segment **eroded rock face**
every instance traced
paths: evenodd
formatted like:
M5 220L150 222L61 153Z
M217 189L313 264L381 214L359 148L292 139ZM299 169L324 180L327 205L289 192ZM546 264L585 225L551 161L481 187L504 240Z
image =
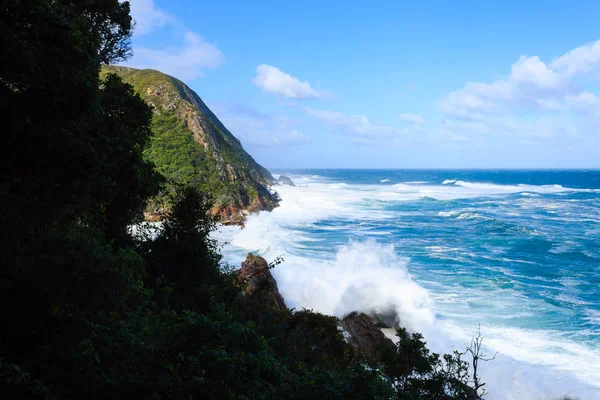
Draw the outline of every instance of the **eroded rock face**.
M395 351L395 344L388 338L384 334L375 324L370 316L364 313L352 312L342 319L342 327L350 335L349 343L368 358L374 361L380 361L385 353Z
M238 280L245 289L245 294L252 294L260 290L264 290L270 306L277 310L287 310L284 300L278 289L277 284L270 271L268 263L264 258L248 253L246 260L241 265L241 269L236 271Z
M295 185L291 179L292 178L282 175L278 178L277 182L282 185L295 186Z
M272 211L278 204L269 198L262 196L257 196L251 201L247 199L241 193L240 196L243 200L248 200L241 202L235 199L230 200L229 204L212 207L210 214L218 217L218 221L225 225L238 225L243 227L248 214L263 211Z
M226 206L218 207L214 207L210 209L210 214L217 217L219 222L225 225L233 225L244 226L244 222L246 217L247 211L241 208L236 205L228 205Z
M203 174L202 178L212 180L206 189L215 201L215 206L211 211L212 215L217 216L222 223L242 225L248 212L269 211L277 206L279 200L276 194L267 189L276 182L271 173L255 161L245 150L238 139L232 134L206 105L198 95L180 80L154 70L141 70L119 66L104 66L100 74L115 73L127 83L131 84L136 92L152 107L155 115L173 119L177 122L179 131L189 135L202 149L202 156L196 160ZM164 171L172 170L170 163L177 159L177 148L173 156L161 158L161 163L169 167ZM157 144L156 152L160 152L164 150ZM160 217L152 215L153 220Z

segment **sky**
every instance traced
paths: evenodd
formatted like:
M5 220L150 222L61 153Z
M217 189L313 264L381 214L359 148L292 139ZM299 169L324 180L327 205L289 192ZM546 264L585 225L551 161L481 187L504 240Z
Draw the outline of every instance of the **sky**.
M160 70L189 84L259 163L269 168L600 168L600 1L369 1L197 1L131 0L132 16L136 24L132 41L133 55L124 65Z

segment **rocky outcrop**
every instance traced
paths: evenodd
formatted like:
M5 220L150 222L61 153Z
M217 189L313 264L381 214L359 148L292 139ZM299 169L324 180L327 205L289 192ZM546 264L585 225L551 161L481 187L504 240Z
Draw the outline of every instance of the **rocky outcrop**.
M250 295L260 291L266 296L266 302L269 307L278 310L287 310L284 300L278 289L277 284L270 271L269 265L264 258L248 253L246 260L241 264L241 268L236 271L238 281L244 289L244 293Z
M160 140L156 140L151 143L150 158L167 178L176 182L201 181L204 189L213 197L215 206L211 212L224 223L242 224L248 212L271 210L279 204L277 194L269 191L268 186L277 183L272 175L246 152L241 144L206 105L198 95L180 80L155 70L142 70L120 66L104 66L100 74L116 73L124 82L131 84L136 92L151 106L154 112L154 118L152 128L156 135L161 134ZM187 136L193 140L180 139ZM193 159L189 159L189 154L194 154Z
M349 335L349 342L357 351L374 361L380 361L385 353L395 351L395 344L388 338L384 334L375 324L371 318L367 314L355 312L352 312L342 319L342 327Z
M378 322L374 322L373 318L367 314L355 311L347 315L342 319L341 324L346 341L354 348L356 353L361 354L369 361L377 364L382 363L393 369L398 369L397 360L402 361L402 357L398 358L398 349L392 340L385 336L380 327L399 324L398 317L391 311L384 312L374 315ZM241 263L241 268L235 271L236 278L239 286L243 289L243 295L259 295L258 299L261 311L273 312L271 310L286 312L291 317L290 321L300 314L287 309L285 302L278 289L277 284L270 271L269 265L264 258L248 253L246 260ZM461 379L449 377L444 382L450 384L454 390L459 390L461 394L461 399L476 400L482 400L475 389L470 387ZM317 341L312 338L310 351L317 354L324 348L332 349L329 344L331 331L322 335L323 327L316 324L319 332ZM315 314L319 319L318 321L331 320L336 321L337 318ZM295 323L285 332L292 335L291 342L295 342L292 334ZM409 360L401 368L409 368L411 361ZM348 348L344 345L342 349L345 355ZM306 331L299 330L301 335L306 336ZM313 311L303 310L309 314ZM316 325L312 325L313 330Z
M225 206L221 206L213 207L210 211L211 215L216 216L221 223L225 225L235 225L244 226L245 217L249 212L235 205L227 205Z
M271 211L279 204L274 200L258 195L252 200L243 204L235 199L230 199L229 203L221 201L221 204L214 207L209 211L213 216L217 216L218 220L225 225L238 225L243 227L247 216L251 213L262 211Z
M381 361L384 355L395 350L395 345L380 329L366 313L352 312L341 321L342 328L347 334L348 341L357 351L373 361ZM241 268L235 271L236 278L245 295L259 293L264 296L265 306L280 311L287 310L286 304L270 271L269 265L264 258L248 253L246 260L241 263Z
M353 312L344 317L341 323L342 328L347 334L347 340L357 351L373 361L377 362L382 360L385 354L396 351L394 343L386 337L370 316L364 313ZM287 310L286 304L270 271L269 265L264 258L248 253L247 257L241 264L241 268L235 271L236 278L245 295L250 295L258 293L262 294L266 307L280 311Z
M278 183L282 185L295 186L294 182L289 177L282 175L278 177L277 183Z

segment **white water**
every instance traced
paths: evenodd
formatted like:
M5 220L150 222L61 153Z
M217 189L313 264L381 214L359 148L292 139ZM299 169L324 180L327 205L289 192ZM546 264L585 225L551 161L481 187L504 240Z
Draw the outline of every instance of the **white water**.
M466 316L440 319L435 299L437 294L429 292L413 280L410 274L410 260L397 255L393 245L383 245L373 240L351 241L338 245L323 243L311 232L317 221L329 218L352 221L360 231L361 221L390 218L385 210L362 209L359 205L366 201L392 201L414 200L424 197L446 200L524 192L532 194L576 191L556 185L540 186L476 184L459 181L446 181L443 187L432 185L353 185L334 183L314 177L291 177L299 187L282 186L277 189L283 201L272 213L263 212L249 217L245 229L224 226L216 235L217 239L229 243L223 248L226 261L238 266L246 251L258 252L269 261L282 254L286 261L275 268L274 274L288 307L307 308L342 317L354 310L396 315L402 325L415 332L423 333L431 349L437 353L463 349L475 333L475 323L464 324ZM482 331L487 354L499 353L495 361L481 365L489 400L556 399L568 395L588 399L600 399L599 372L600 356L585 346L570 342L552 333L533 329L505 328L484 320ZM470 218L472 214L449 211L440 213L441 217ZM462 299L449 297L436 300L459 304ZM329 252L314 250L330 246ZM337 229L335 225L318 229Z

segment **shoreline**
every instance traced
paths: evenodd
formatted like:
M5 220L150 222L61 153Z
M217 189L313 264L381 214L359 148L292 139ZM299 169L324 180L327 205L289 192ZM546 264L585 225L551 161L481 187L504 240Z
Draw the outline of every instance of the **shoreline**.
M268 259L284 253L285 263L274 269L274 276L286 301L292 301L292 306L312 308L330 315L344 316L335 312L337 297L342 296L339 285L346 285L341 282L371 282L377 287L384 288L395 280L391 276L397 267L405 262L402 258L389 264L376 265L363 275L360 265L352 266L341 259L347 254L353 254L348 263L366 253L375 256L368 263L380 263L387 259L396 260L395 252L388 254L384 243L373 247L356 248L347 242L330 245L323 238L342 232L357 233L356 228L367 229L369 225L342 224L346 215L346 208L341 213L335 208L327 208L334 202L342 207L357 196L363 197L376 192L353 191L353 184L340 185L336 179L321 180L316 176L309 177L291 175L294 180L299 179L297 188L285 188L281 191L282 205L274 212L250 216L244 230L232 230L226 236L229 243L224 250L224 260L239 260L246 251L258 252ZM491 375L503 376L504 385L518 385L513 390L521 394L525 389L553 396L562 394L561 387L574 389L569 393L588 394L591 398L600 393L600 388L583 379L583 375L576 376L559 364L555 367L551 363L554 356L544 346L545 340L554 340L546 344L569 348L569 342L557 341L551 338L535 340L538 330L528 331L521 329L509 334L509 330L499 330L481 320L483 329L488 326L488 334L483 330L485 341L506 354L504 346L510 336L513 347L522 343L524 352L530 345L534 354L550 358L531 363L523 354L510 352L486 367ZM453 339L443 337L438 328L432 329L414 329L424 333L427 340L440 349L448 349L448 343L455 342L458 349L468 343L472 334L459 319L443 330L450 329ZM359 209L348 209L357 221L371 221L372 216L376 217L375 223L382 217L391 218L393 214L375 214ZM341 221L328 229L310 228L317 220L330 221L332 215ZM465 191L470 189L445 185L440 184L440 188L446 190ZM453 216L437 216L437 210L432 212L433 217L441 221L452 220ZM453 297L447 298L441 297L443 309L446 314L447 305L444 300L453 301ZM386 185L368 186L373 190L388 190ZM526 383L519 380L518 376L530 376L531 380ZM425 205L437 207L445 202L437 201ZM490 382L491 387L504 387L500 382ZM389 289L379 289L384 300ZM374 236L373 239L385 242L384 237ZM443 318L442 322L445 327L449 320ZM461 223L470 223L468 219L463 218ZM536 187L522 188L525 192ZM411 270L417 265L410 262ZM379 274L383 274L380 280L375 279ZM366 310L355 306L353 310ZM534 198L524 201L540 201ZM402 282L401 277L394 282Z

